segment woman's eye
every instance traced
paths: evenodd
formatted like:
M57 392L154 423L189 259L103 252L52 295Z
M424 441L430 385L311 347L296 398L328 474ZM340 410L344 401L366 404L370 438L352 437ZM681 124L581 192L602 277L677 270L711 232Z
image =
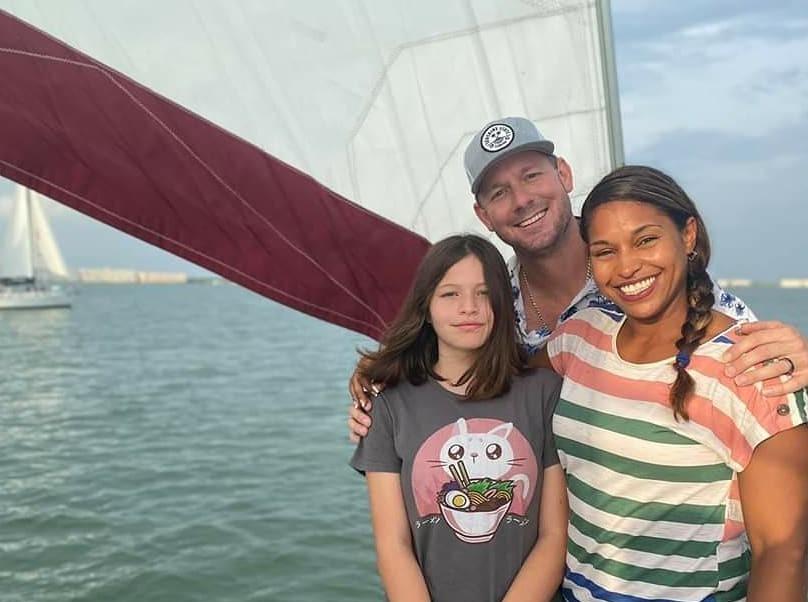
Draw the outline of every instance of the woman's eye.
M592 253L592 256L598 258L604 257L613 253L613 251L609 249L605 249Z
M639 246L644 246L648 244L649 244L657 239L657 237L646 237L641 239L638 243Z
M488 296L489 292L489 291L485 289L479 291L478 294L482 296Z

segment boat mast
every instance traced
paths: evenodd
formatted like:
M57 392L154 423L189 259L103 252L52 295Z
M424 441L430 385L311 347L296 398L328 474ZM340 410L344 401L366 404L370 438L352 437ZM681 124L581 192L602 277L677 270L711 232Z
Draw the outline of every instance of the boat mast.
M33 221L31 201L31 191L26 186L25 191L25 198L26 212L29 248L29 258L31 269L31 279L35 281L35 276L36 270L34 260L35 260L34 243L35 236L33 230L34 230Z
M606 118L610 152L611 150L612 169L623 165L625 163L617 75L611 17L610 0L596 0L601 56L601 62L606 103Z

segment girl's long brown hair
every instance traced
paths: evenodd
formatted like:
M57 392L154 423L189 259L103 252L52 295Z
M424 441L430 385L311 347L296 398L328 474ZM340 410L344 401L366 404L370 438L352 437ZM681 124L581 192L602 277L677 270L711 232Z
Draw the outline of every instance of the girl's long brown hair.
M450 268L465 257L473 255L481 262L493 315L493 325L490 335L480 350L473 364L454 385L463 385L467 383L466 398L470 400L489 399L509 391L512 376L525 370L525 359L516 341L514 312L510 281L506 266L499 251L489 242L480 236L468 234L451 236L438 242L430 248L416 272L413 284L397 316L384 335L377 351L359 350L362 357L358 371L370 380L391 386L404 379L415 385L423 384L430 377L440 380L440 376L433 371L438 358L438 343L436 334L429 321L429 305L438 284Z
M669 399L676 418L689 419L686 404L688 398L694 392L695 382L686 369L692 354L702 341L712 320L712 308L714 304L713 284L706 270L710 259L710 242L705 225L694 203L680 186L668 175L656 169L645 166L625 166L615 170L606 176L592 189L583 206L580 226L582 237L588 243L588 226L595 208L611 201L630 200L652 205L664 213L683 231L690 217L696 221L697 235L694 250L688 257L686 288L688 307L686 320L681 329L681 337L676 343L678 352L674 364L678 376L671 387Z

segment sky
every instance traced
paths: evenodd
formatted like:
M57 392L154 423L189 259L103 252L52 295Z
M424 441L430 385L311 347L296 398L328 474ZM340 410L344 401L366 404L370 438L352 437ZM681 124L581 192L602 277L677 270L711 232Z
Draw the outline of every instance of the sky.
M808 4L804 0L760 2L724 1L612 0L612 13L626 162L653 165L671 173L690 194L704 214L713 242L712 274L719 277L746 277L769 282L785 277L808 277L805 247L808 222L808 22ZM184 271L195 274L204 273L201 269L54 203L45 207L67 263L71 268L106 266L158 271ZM0 223L7 217L12 186L6 182L0 183Z

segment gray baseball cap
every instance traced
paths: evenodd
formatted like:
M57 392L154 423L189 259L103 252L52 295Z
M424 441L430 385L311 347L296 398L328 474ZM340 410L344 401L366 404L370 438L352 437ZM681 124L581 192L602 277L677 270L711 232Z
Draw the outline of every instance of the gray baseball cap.
M473 138L466 149L464 156L464 165L471 187L472 194L477 194L483 178L489 169L507 157L515 153L527 150L534 150L547 155L552 155L554 151L554 143L544 137L530 120L520 117L505 117L486 124Z

